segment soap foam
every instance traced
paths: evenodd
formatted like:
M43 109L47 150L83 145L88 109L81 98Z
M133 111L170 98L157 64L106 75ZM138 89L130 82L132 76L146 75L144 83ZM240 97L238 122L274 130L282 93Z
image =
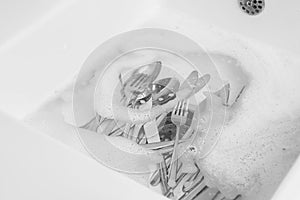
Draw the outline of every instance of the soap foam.
M299 151L299 128L300 96L298 89L298 76L300 72L300 61L287 53L242 37L238 35L227 33L216 28L179 13L172 13L165 9L148 22L140 25L140 28L149 27L165 28L182 33L198 43L211 54L218 55L225 55L218 58L211 57L220 63L224 63L223 58L230 57L239 62L244 74L246 75L248 84L237 109L232 111L235 117L225 126L218 144L208 157L202 160L201 163L209 184L218 186L227 196L231 196L238 192L246 195L246 199L265 199L274 193L275 188L269 186L280 182L283 177L298 155ZM76 81L81 84L80 90L85 90L90 87L89 84L96 84L97 80L92 79L97 75L97 70L90 64ZM58 95L65 102L56 106L61 107L66 106L65 116L70 116L72 100L70 100L69 88ZM105 101L99 105L95 102L99 112L108 116L113 112L109 111L112 101ZM118 83L118 76L103 76L102 82ZM48 112L51 113L53 105L49 106L45 105L41 110L44 114ZM103 90L103 96L112 95L111 90ZM120 68L109 68L116 71L110 73L118 74ZM86 107L86 100L82 100L80 106ZM88 102L93 102L93 98L87 94ZM150 61L154 58L146 56L144 60ZM193 53L192 49L183 49L188 52ZM230 81L230 78L223 77L225 81ZM80 95L80 91L75 91L75 95ZM177 69L180 74L186 72ZM90 109L89 113L83 116L91 116ZM135 151L131 148L126 151ZM61 118L53 118L54 121ZM52 129L48 126L43 128ZM224 66L219 63L219 67Z
M140 27L149 27L166 28L177 31L189 37L200 44L210 53L215 53L231 57L240 62L243 72L248 78L248 84L237 108L231 111L235 115L231 122L224 125L223 132L216 147L209 156L199 162L205 173L207 181L212 185L218 186L224 194L231 198L240 192L247 199L267 199L272 195L285 174L296 158L300 151L298 143L299 139L299 122L300 94L298 90L298 76L300 72L300 60L290 54L262 44L235 34L225 32L181 13L173 13L163 9L160 15ZM289 153L281 150L286 146L290 146Z

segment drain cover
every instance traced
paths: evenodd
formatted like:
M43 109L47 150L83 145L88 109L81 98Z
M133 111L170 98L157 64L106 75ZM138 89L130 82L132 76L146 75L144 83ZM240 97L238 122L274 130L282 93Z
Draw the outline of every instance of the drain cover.
M263 0L237 0L239 1L239 5L242 10L243 11L249 15L256 15L262 12L265 6L265 1Z

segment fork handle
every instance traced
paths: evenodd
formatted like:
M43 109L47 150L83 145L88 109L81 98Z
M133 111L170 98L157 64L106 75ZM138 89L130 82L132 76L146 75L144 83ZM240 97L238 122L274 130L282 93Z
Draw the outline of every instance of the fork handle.
M175 136L174 147L171 160L169 175L168 185L171 187L175 187L176 185L177 168L178 164L177 145L178 146L180 130L181 126L177 126L176 134Z

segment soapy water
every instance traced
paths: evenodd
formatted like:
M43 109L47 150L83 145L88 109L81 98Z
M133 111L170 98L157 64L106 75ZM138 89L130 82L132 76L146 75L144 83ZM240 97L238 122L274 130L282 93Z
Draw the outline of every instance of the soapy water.
M188 38L175 32L161 29L142 29L124 33L114 37L103 44L93 52L84 65L82 70L84 75L85 68L93 66L96 72L93 78L95 83L92 95L93 104L84 106L92 106L96 114L103 118L118 119L119 109L116 109L116 105L120 105L121 94L120 93L121 89L120 76L124 81L129 77L132 71L141 66L157 61L162 62L162 68L156 80L171 77L177 78L182 83L187 76L194 70L198 71L199 75L209 74L212 78L207 87L202 90L190 99L190 104L197 108L200 102L205 99L209 99L209 105L212 100L204 96L202 91L210 92L213 90L222 89L223 83L214 64L210 59L209 55L198 45ZM222 126L226 113L225 108L216 114L211 112L208 116L208 124L212 121L217 121L218 126L214 126L212 131L208 125L207 130L203 130L201 138L198 138L197 144L202 143L203 146L199 147L199 157L204 157L210 152L217 142L218 138L221 133ZM109 160L105 160L103 155L108 154L114 156L104 148L101 152L94 150L100 147L91 146L86 137L82 137L81 130L77 130L84 146L97 160L109 167L118 171L129 173L147 173L152 170L147 166L143 170L139 171L131 167L124 167L118 164L113 164ZM120 151L127 153L129 157L139 156L146 153L144 151L140 152L135 149L137 145L123 145L129 142L113 142L114 139L108 138L109 143ZM82 106L76 97L73 98L73 105L75 121L80 117L80 109L76 110L76 105ZM81 82L77 81L77 87L81 88ZM198 116L194 116L194 119L198 125ZM80 80L81 73L79 73L77 80ZM116 119L116 126L120 124ZM195 136L190 143L194 143ZM150 156L152 152L147 152ZM105 58L114 58L112 59L103 59ZM206 66L202 64L206 62ZM196 58L195 54L199 55ZM185 154L185 151L180 152ZM155 156L158 153L154 152ZM75 84L75 91L77 89Z
M158 76L154 82L160 80L167 78L174 78L178 80L182 83L184 81L185 77L184 77L175 70L177 69L183 69L187 71L191 71L196 70L194 66L182 57L171 52L165 51L167 50L148 48L144 48L142 49L135 50L122 55L122 56L114 61L109 67L114 68L122 68L122 66L140 66L144 63L151 63L152 60L160 60L162 63L162 67L160 72ZM116 104L120 102L121 83L119 83L114 90L113 98ZM201 98L201 94L197 93L197 94L189 99L190 104L196 105L199 103L197 99ZM121 72L121 76L124 80L128 79L132 71L131 69L123 74ZM114 110L114 117L116 114ZM119 67L115 65L121 66ZM150 115L149 113L146 114Z
M124 35L133 39L140 47L126 50L123 45L119 54L106 65L104 70L99 74L100 70L95 68L98 72L93 78L95 83L93 95L93 104L96 116L94 121L87 120L88 125L81 126L83 129L78 129L78 133L84 146L87 150L96 160L109 167L122 173L133 174L157 173L157 171L170 171L160 175L161 193L167 197L188 195L193 189L188 192L173 192L174 189L179 190L177 186L178 183L177 176L197 176L198 166L195 162L196 159L205 158L216 145L225 119L227 102L223 99L214 93L223 89L223 81L220 77L217 70L207 54L199 47L195 43L184 36L174 32L158 29L146 29L128 32L111 39L108 43L117 40ZM180 143L167 152L162 148L155 150L148 149L142 145L152 144L152 137L144 133L146 140L138 140L139 133L134 137L128 137L129 129L134 129L136 127L145 127L147 123L141 126L135 122L146 120L135 119L131 112L132 108L127 108L122 102L123 97L122 94L124 84L131 76L133 71L142 66L150 65L150 63L161 63L161 68L160 72L154 81L170 78L177 79L182 85L194 73L199 83L206 80L207 76L212 77L212 84L209 81L207 86L189 98L188 104L193 106L188 111L188 119L184 126L180 129L179 141L184 138L190 140L187 142ZM102 135L100 141L95 143L95 135L87 133L85 129L94 130L94 124L98 121L103 124L107 119L123 132L122 137L107 136L103 137L103 135L110 135L105 128L96 131ZM159 144L172 139L175 144L174 134L176 134L176 126L173 126L173 130L166 133L161 128L159 132ZM184 174L176 172L174 185L170 183L166 184L166 180L172 181L171 174L172 168L179 167L183 170ZM154 121L156 126L164 128L168 124L155 123L164 113L159 113L153 117L150 117L147 122ZM180 43L185 45L190 45L195 52L185 52L181 50ZM146 119L156 107L154 106L142 115L136 115L142 118ZM163 120L170 123L170 115L175 103L166 114ZM201 65L206 58L206 65L204 66L197 64L200 60ZM95 66L102 65L93 59ZM193 54L201 54L201 60ZM158 46L149 46L147 43L155 44ZM169 138L161 138L167 133ZM76 118L77 110L73 109L75 116ZM148 34L152 36L146 39L145 38ZM202 87L204 87L208 82L204 82ZM173 158L175 151L176 148L176 157ZM76 97L73 100L76 106ZM143 47L143 42L146 42L145 47ZM189 60L190 54L193 60ZM150 184L154 183L150 178ZM217 90L212 93L211 89ZM164 40L166 36L169 40ZM177 97L177 92L173 94ZM211 97L216 97L218 101ZM88 126L91 122L93 126ZM205 96L202 91L206 92ZM140 36L140 40L136 39Z
M211 63L211 58L221 75L221 80L228 80L223 75L227 70L226 63L230 66L235 66L245 72L229 74L234 83L239 83L238 76L246 74L246 81L249 85L242 96L240 105L234 112L233 121L225 127L224 134L220 135L220 139L212 152L200 162L202 168L206 175L207 184L217 187L229 198L241 192L246 199L269 199L299 154L299 148L297 135L299 128L296 122L299 115L299 96L297 83L298 77L293 75L298 73L299 63L291 56L275 49L245 38L216 29L180 15L172 15L165 12L146 24L146 27L153 26L173 29L177 26L179 32L186 34L198 43L203 45L211 52L209 56L203 51L197 53L197 48L189 43L181 42L173 37L162 36L158 39L151 40L151 34L146 31L142 34L147 40L142 42L141 37L119 37L115 42L103 44L101 48L95 51L85 63L78 76L75 87L70 96L68 90L61 92L61 98L64 102L63 107L63 115L65 123L80 127L89 119L94 117L94 103L95 86L103 69L107 65L119 55L133 49L140 48L140 44L145 44L144 47L154 46L158 43L163 44L160 49L172 49L167 40L179 42L176 48L180 55L184 55L201 67L203 72L211 74L214 80L213 72L208 69L215 69ZM140 148L132 143L126 144L133 149L118 151L118 146L125 142L120 139L116 142L111 138L80 129L81 140L91 155L104 165L123 172L135 173L148 171L152 161L160 158L152 156L148 159L148 152L143 152L141 157L126 152L135 151ZM36 121L38 122L45 118L46 113L54 118L49 120L54 121L58 119L53 111L52 106L45 106L41 113L36 112ZM210 85L211 90L215 91L219 88L215 85ZM118 83L117 77L111 77L111 82ZM74 112L74 116L70 114L71 107ZM50 126L48 132L54 133ZM218 81L212 81L210 84L218 83ZM58 132L62 134L59 129L53 128ZM193 57L199 58L197 63ZM46 127L41 127L42 132ZM37 122L36 126L40 126Z

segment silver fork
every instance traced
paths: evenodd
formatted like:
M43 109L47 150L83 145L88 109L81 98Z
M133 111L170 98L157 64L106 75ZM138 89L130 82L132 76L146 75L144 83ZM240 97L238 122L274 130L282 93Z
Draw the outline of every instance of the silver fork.
M137 94L142 93L143 93L150 83L151 83L156 79L159 74L161 70L161 65L162 65L161 61L157 61L149 64L148 65L144 65L136 69L131 76L123 85L123 86L122 90L125 98L129 99L132 97L137 98ZM123 81L120 82L123 83Z
M126 102L126 107L130 102L132 97L136 98L134 95L135 92L140 91L140 90L144 84L146 84L150 78L150 76L145 74L139 74L133 81L128 83L128 84L124 86L124 93L125 95L123 100L127 101ZM130 138L129 131L131 124L127 123L124 129L124 133L125 137Z
M135 95L140 92L141 93L142 91L140 90L144 88L142 87L149 81L150 77L149 75L145 74L139 74L135 79L130 82L127 83L124 87L124 100L127 99L126 104L129 104L131 99L136 97Z
M189 102L185 100L179 102L178 103L174 108L172 112L171 119L172 122L176 125L177 129L175 138L173 151L172 155L170 168L169 170L169 174L168 185L173 188L174 187L176 186L177 172L178 162L177 147L179 142L179 138L181 127L186 123L187 119Z

